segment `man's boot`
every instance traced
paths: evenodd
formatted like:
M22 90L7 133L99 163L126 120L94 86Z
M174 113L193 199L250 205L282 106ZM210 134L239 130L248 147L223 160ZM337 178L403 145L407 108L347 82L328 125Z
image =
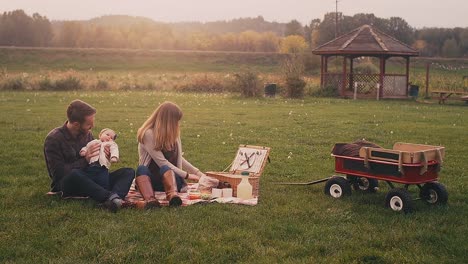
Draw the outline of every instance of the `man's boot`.
M182 205L182 201L177 192L177 186L174 172L171 170L167 170L162 176L162 180L167 200L169 201L169 205L172 206L176 207Z
M111 193L110 195L103 204L105 208L109 210L110 212L115 213L122 207L123 200L116 194L115 193Z
M142 209L148 209L160 207L160 205L159 201L155 198L153 189L150 177L146 175L139 175L141 176L137 176L135 181L139 191L142 195L144 199L144 201L138 201L136 205L137 208Z

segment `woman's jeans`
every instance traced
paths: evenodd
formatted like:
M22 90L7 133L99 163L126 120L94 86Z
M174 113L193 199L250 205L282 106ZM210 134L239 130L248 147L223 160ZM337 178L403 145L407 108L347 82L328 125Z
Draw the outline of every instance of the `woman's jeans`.
M136 171L136 177L137 177L141 175L146 175L150 177L153 188L156 191L165 191L164 188L162 180L162 175L168 171L171 170L169 166L165 165L160 168L159 174L155 175L152 173L148 167L143 165L139 165ZM175 173L174 173L177 186L177 191L180 192L183 187L186 186L185 180L180 176Z

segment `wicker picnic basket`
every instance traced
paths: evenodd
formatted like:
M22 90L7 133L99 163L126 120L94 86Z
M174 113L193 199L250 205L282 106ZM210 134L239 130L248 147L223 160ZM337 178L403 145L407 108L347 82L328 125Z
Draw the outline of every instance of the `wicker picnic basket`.
M252 186L254 198L259 196L260 178L264 169L269 156L270 148L260 146L240 145L235 157L230 168L229 172L216 172L210 171L206 172L206 175L213 177L221 181L227 182L231 184L233 191L233 196L237 197L237 187L243 177L248 177L249 182ZM247 172L250 176L244 176L241 174L246 174Z

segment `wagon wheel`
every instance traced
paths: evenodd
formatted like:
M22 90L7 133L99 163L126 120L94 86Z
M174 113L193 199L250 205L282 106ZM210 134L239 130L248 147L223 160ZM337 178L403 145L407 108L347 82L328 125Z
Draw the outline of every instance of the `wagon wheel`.
M347 196L351 195L351 187L349 183L345 178L341 177L332 177L327 181L325 185L324 192L327 195L329 195L335 198L340 198L343 196Z
M402 211L405 213L411 213L413 208L413 202L410 194L406 189L400 188L397 188L390 190L386 196L386 202L385 200L386 207L390 207L393 211Z
M420 198L424 200L429 204L437 205L438 204L446 204L448 199L448 193L444 185L440 183L436 182L431 182L424 184L419 193Z
M347 177L350 181L352 185L354 190L366 192L373 193L377 192L379 184L378 185L378 180L370 178L347 175Z

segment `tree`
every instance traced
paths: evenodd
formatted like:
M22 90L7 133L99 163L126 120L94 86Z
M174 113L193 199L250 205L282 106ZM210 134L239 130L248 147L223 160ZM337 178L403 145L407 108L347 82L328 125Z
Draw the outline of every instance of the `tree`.
M288 23L287 23L285 27L285 32L284 34L287 38L287 36L296 35L302 36L304 35L304 31L302 25L297 20L293 20Z
M33 22L32 18L27 15L23 10L16 10L11 12L5 12L2 17L0 35L0 45L26 46L34 46Z
M318 34L317 45L320 45L325 43L335 38L335 13L329 13L325 14L324 18L318 27Z
M306 42L304 38L300 36L294 35L290 36L288 36L282 39L280 46L280 52L285 53L300 53L304 52L307 48L308 47Z
M238 42L240 46L240 50L242 51L246 51L253 52L257 50L259 35L257 32L249 30L250 31L245 31L239 34Z
M459 45L461 50L462 55L467 56L468 56L468 28L464 28L460 33L460 41Z
M259 39L258 42L258 51L269 52L277 52L279 48L279 39L277 35L275 33L271 32L266 32L261 34Z
M63 23L62 28L59 34L59 43L56 43L60 46L67 47L80 47L80 45L79 41L82 37L83 29L83 25L78 22L71 21L67 21Z
M460 50L457 44L456 40L451 38L452 39L447 39L444 43L444 44L442 48L442 55L448 57L459 57L460 55Z
M34 41L31 46L35 46L46 47L50 45L53 38L53 33L51 24L49 20L44 16L39 15L38 13L34 13L32 18L33 27L32 25L33 32L30 33L33 34Z
M414 31L404 19L397 17L392 17L388 20L387 25L388 25L386 29L383 29L384 32L405 43L410 44L413 42L414 38Z
M427 45L426 41L422 40L419 40L419 39L415 41L412 46L414 46L412 47L418 50L418 51L423 52L426 50Z

